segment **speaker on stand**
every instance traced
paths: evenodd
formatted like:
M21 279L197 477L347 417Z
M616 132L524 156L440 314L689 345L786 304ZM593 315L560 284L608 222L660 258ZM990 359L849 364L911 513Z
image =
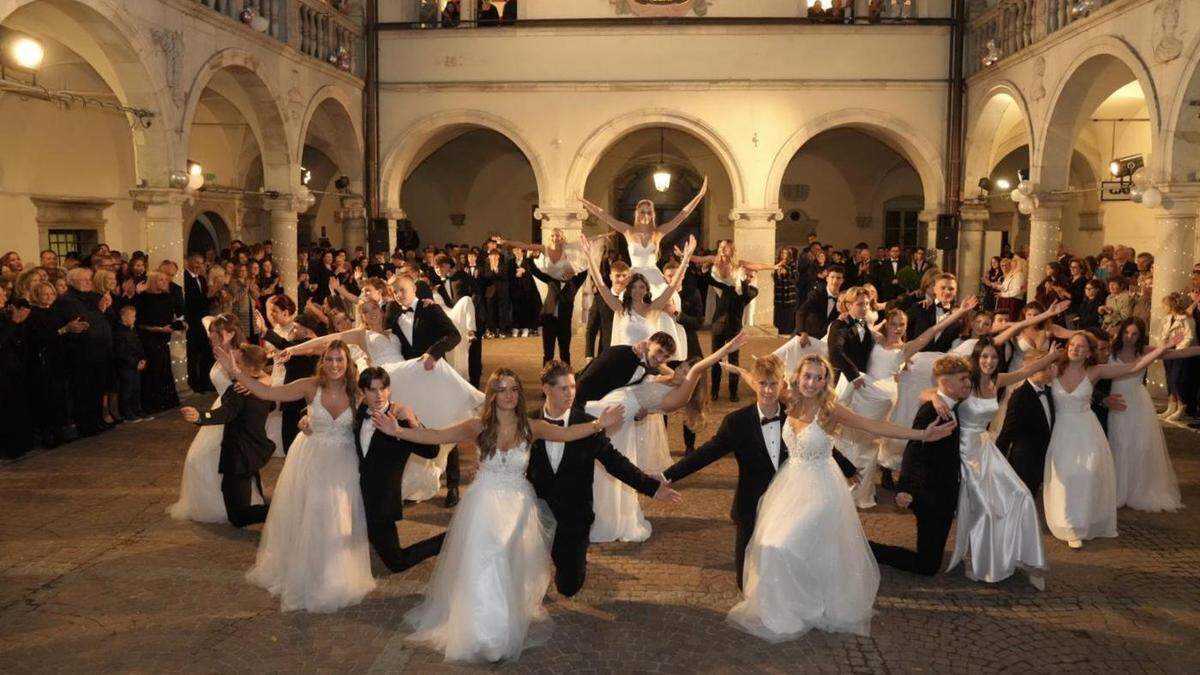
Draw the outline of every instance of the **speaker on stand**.
M952 253L957 249L960 220L957 214L939 214L937 218L936 237L936 248L944 251L943 260L944 271L952 273L956 271L957 256Z

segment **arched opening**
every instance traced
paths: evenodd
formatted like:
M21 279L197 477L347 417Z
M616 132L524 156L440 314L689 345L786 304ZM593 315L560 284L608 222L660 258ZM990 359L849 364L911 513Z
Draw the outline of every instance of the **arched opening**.
M229 246L231 240L228 227L224 220L219 214L209 211L197 215L191 225L187 241L187 251L201 253L208 257Z
M783 172L778 199L784 217L777 227L777 244L803 246L809 234L815 234L820 242L848 250L863 241L872 247L887 246L916 247L925 241L918 215L927 201L922 178L910 160L900 151L866 129L841 127L818 133L802 145L791 158ZM795 217L794 213L804 213L804 219Z
M538 183L533 165L514 141L499 132L473 125L456 125L436 132L414 153L408 170L399 187L399 202L424 243L458 242L476 244L493 235L519 240L537 239L541 233L532 215L539 201Z
M694 234L703 247L715 247L717 239L733 238L732 229L728 216L734 205L732 184L724 165L711 146L690 132L677 128L658 126L637 129L616 140L600 154L586 178L583 196L614 214L624 222L632 222L634 208L640 199L650 199L655 205L657 221L661 224L673 218L696 194L705 177L709 180L707 195L689 218L660 244L660 253L667 256L675 245ZM660 168L671 174L670 187L661 191L655 186L653 175ZM625 244L623 238L618 237L613 241L623 251Z
M312 110L301 143L301 164L302 176L316 200L312 206L299 215L298 236L300 245L327 240L332 246L353 249L366 243L366 227L365 214L360 211L342 211L344 204L355 198L361 199L363 161L360 135L344 103L334 95L321 98Z

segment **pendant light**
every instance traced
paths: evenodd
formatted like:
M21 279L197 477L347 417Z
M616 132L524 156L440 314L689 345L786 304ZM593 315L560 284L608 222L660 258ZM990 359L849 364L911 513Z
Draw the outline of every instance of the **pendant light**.
M659 192L665 192L670 189L672 175L665 165L663 160L664 148L664 140L665 130L660 127L660 158L658 166L653 175L653 179L655 187Z

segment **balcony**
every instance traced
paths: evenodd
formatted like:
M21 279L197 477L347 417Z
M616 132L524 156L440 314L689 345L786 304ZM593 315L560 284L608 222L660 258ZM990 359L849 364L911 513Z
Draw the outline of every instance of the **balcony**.
M364 77L365 68L364 35L362 4L348 0L220 0L193 0L198 4L233 21L243 24L329 66L351 74L360 79Z
M1111 5L1128 4L1142 0L998 0L969 19L964 52L964 74L969 77L1078 23L1100 21Z

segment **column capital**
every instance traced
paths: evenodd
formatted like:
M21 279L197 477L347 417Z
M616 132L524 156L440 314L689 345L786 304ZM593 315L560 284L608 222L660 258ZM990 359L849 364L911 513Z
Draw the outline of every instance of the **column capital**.
M383 208L380 214L381 217L389 220L393 220L397 221L406 219L407 215L405 210L401 208Z
M940 214L940 211L936 209L924 209L918 213L918 221L920 222L929 223L936 222L937 218Z
M783 211L777 208L734 207L729 214L729 219L735 222L735 227L741 228L748 227L769 227L774 230L774 223L783 219ZM764 223L765 225L745 225L742 221Z
M534 217L539 220L544 221L558 220L573 221L579 221L579 227L588 217L588 212L580 207L540 206L534 210Z
M362 220L366 218L366 211L363 197L356 195L351 195L340 198L340 208L334 210L334 216L337 221L358 220Z
M983 202L964 202L960 208L960 217L964 229L983 229L986 225L990 218L990 212L987 204Z
M300 213L306 211L309 206L307 200L296 194L281 194L275 197L264 196L261 202L261 208L266 211L271 212L283 212Z
M1047 193L1036 193L1031 197L1034 202L1034 208L1031 214L1031 218L1042 220L1052 220L1057 221L1061 220L1063 207L1070 201L1071 196L1067 194L1049 192Z
M1200 182L1178 182L1153 186L1162 193L1162 201L1161 205L1151 210L1156 218L1165 217L1196 216L1200 208Z
M135 210L144 211L151 207L181 207L193 199L193 195L182 189L164 188L147 188L133 188L129 192L133 200L133 206Z

